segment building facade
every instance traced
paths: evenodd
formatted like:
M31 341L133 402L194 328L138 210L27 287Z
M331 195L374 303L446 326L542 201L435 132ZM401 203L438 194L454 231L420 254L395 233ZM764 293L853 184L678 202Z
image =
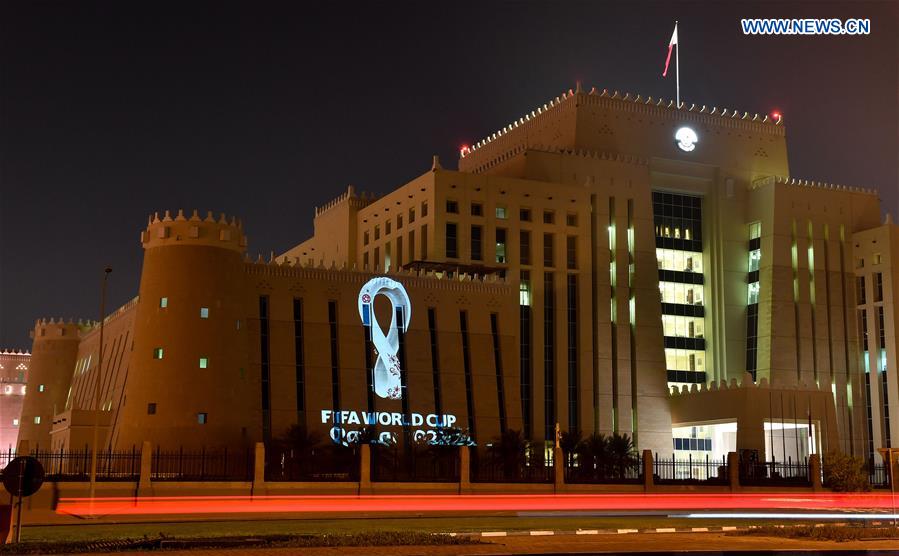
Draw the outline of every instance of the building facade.
M17 350L1 350L0 355L0 452L15 450L19 431L22 406L27 389L31 354L25 351Z
M83 445L87 429L101 422L106 444L124 448L148 439L158 444L237 445L274 438L294 423L317 429L340 444L372 422L391 440L428 438L436 427L451 426L467 431L474 443L486 444L506 429L521 430L530 440L552 442L556 430L631 435L637 447L663 453L719 455L732 450L757 450L764 458L790 458L833 449L870 456L873 443L889 441L887 412L899 380L870 381L864 364L895 374L895 313L890 302L858 297L858 276L874 291L876 277L857 265L874 233L880 246L896 239L881 223L879 198L870 190L790 179L784 127L781 120L577 87L461 152L458 170L444 169L435 158L430 170L380 198L348 190L314 212L314 236L268 261L246 259L246 236L237 220L179 213L153 217L142 235L144 265L138 297L108 319L102 371L96 371L96 328L51 322L36 325L32 379L60 385L43 400L29 389L23 414L22 440L64 446ZM864 348L863 322L885 335L878 348ZM878 250L885 276L899 258ZM884 280L884 299L894 300L891 281ZM49 429L31 421L38 414L53 425Z

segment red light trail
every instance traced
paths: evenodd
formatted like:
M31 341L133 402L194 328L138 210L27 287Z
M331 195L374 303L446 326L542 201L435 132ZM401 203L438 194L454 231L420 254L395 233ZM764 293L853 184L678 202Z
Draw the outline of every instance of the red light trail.
M890 493L841 494L831 493L787 493L770 494L568 494L552 495L548 494L392 495L204 496L185 496L142 498L121 497L107 498L61 498L56 513L75 516L114 515L252 514L259 513L374 513L437 512L603 511L635 512L640 511L737 510L843 511L848 510L883 510L893 508Z

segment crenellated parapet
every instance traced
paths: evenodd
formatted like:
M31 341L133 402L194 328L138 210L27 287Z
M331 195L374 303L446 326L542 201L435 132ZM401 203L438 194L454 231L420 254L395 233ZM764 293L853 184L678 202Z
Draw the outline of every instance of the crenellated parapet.
M858 193L877 196L878 192L875 189L844 185L800 179L782 176L769 176L753 181L750 186L750 190L775 185L783 185L806 188L813 188Z
M367 206L379 198L373 194L362 192L357 195L353 186L348 186L347 191L323 205L315 207L315 216L317 217L340 205L346 204L352 209L358 210Z
M88 330L99 322L70 319L56 318L47 318L37 319L34 327L31 333L31 337L36 341L58 339L78 339L83 332Z
M744 390L749 389L756 390L760 389L810 391L825 391L816 383L793 383L781 384L776 381L771 385L766 377L762 377L756 382L752 381L752 376L748 373L744 373L742 381L734 377L729 380L712 381L708 383L700 383L669 388L669 397L686 396L728 390Z
M147 228L141 232L141 243L145 249L174 245L193 245L223 248L243 253L247 245L247 238L243 231L241 221L232 216L229 220L223 212L216 220L211 210L202 219L195 209L189 218L185 216L183 210L179 209L174 218L169 211L165 211L162 217L157 212L149 218Z
M647 97L603 89L599 92L595 87L586 93L579 85L575 91L570 89L472 145L463 147L460 151L460 170L481 172L489 165L495 165L497 157L533 148L531 142L549 122L558 121L570 110L585 106L593 106L631 113L636 115L682 123L688 122L745 132L781 136L785 135L782 116L776 118L740 110L685 103L678 105L671 99Z
M480 275L476 274L458 273L450 277L449 273L418 269L382 271L376 268L349 268L345 266L304 265L299 261L283 257L280 261L272 259L266 262L261 256L254 262L246 259L246 272L248 276L269 277L281 277L336 282L363 282L371 278L373 274L388 276L411 286L443 290L484 292L491 291L495 292L497 288L510 290L514 287L508 280L495 274Z

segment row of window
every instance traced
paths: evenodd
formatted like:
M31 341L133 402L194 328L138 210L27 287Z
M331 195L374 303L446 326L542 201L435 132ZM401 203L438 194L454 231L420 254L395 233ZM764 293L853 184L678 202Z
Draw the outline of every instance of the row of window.
M473 202L469 204L471 216L481 217L484 215L483 208L483 204L479 202ZM446 213L451 214L459 214L459 203L454 200L446 200ZM555 211L551 210L543 210L542 220L544 224L555 224ZM532 219L532 212L530 208L519 208L519 220L525 222L530 222ZM495 206L495 218L503 220L508 219L508 209L504 206ZM567 213L565 221L567 226L576 227L578 224L578 215L575 213Z
M676 282L659 281L659 287L663 304L668 303L701 306L703 305L703 286L700 284L688 284Z
M876 253L872 255L871 262L872 265L878 265L882 263L882 253ZM856 268L863 268L865 265L865 258L859 257L856 261Z
M381 235L381 224L376 224L373 228L373 235L375 241L379 240ZM408 223L411 224L415 222L416 216L415 208L408 208ZM397 215L395 221L397 230L402 229L404 224L403 213ZM385 221L385 235L391 234L393 221L389 219ZM371 239L369 230L367 230L363 232L363 246L367 246ZM421 216L425 218L428 214L428 206L426 201L421 204Z
M878 272L872 274L872 278L874 287L874 302L879 302L883 301L883 274ZM867 303L866 281L866 277L860 275L857 279L857 290L858 304L861 305Z
M659 270L667 270L683 272L703 273L702 252L685 251L676 249L669 249L657 248L656 251Z
M196 414L197 416L197 422L204 425L208 423L208 412L200 412ZM147 415L156 415L157 411L157 402L149 402L147 405Z
M676 450L691 451L712 451L712 438L673 438L674 448Z
M163 359L164 355L164 348L160 347L153 348L153 358L159 360ZM209 364L209 357L200 357L198 363L199 369L207 369Z
M453 222L447 222L445 232L445 257L452 259L459 259L458 224ZM495 233L494 252L496 264L509 264L508 251L507 230L503 228L496 228ZM470 231L470 247L469 252L471 260L480 261L484 260L483 245L483 228L478 225L472 225ZM521 265L531 265L531 232L527 230L519 230L519 253ZM543 267L555 267L555 239L553 233L543 233ZM566 236L566 269L577 269L577 236Z

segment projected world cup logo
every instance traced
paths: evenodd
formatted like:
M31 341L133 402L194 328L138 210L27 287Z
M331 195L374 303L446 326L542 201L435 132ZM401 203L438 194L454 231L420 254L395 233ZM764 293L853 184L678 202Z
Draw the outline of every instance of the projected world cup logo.
M369 330L369 336L376 350L377 359L373 368L373 389L379 397L387 399L398 399L402 398L400 361L398 356L400 328L404 333L411 319L411 305L409 297L401 283L386 277L376 277L367 282L360 290L358 301L359 310L363 325ZM384 295L391 303L391 321L386 333L377 321L374 311L374 301L377 295Z

